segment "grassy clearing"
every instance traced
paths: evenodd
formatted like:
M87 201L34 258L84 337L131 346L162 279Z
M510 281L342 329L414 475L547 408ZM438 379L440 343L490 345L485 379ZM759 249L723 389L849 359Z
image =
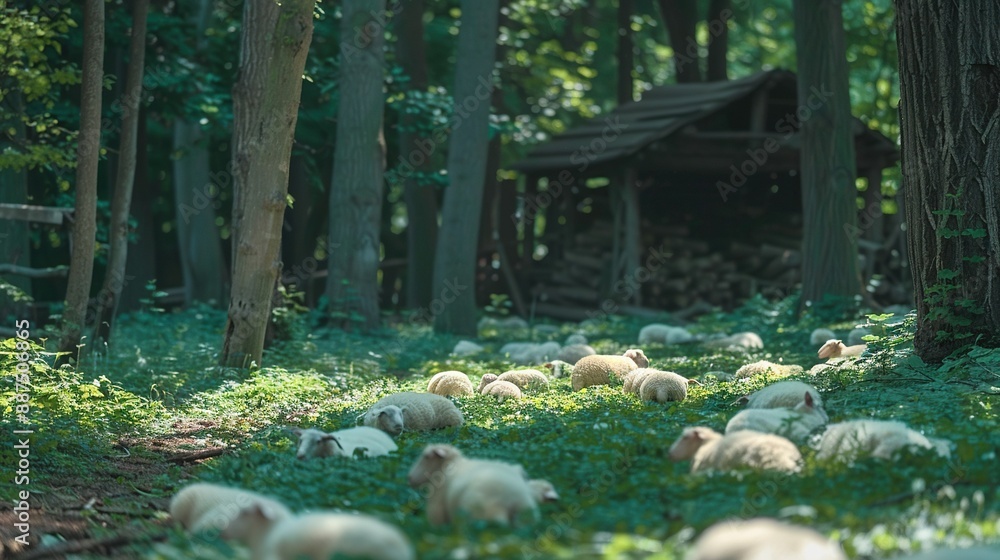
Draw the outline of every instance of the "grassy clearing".
M401 435L398 454L379 460L330 459L301 462L294 458L294 442L283 426L345 427L382 395L399 390L424 391L431 374L448 369L467 371L476 383L480 374L511 369L494 351L507 339L499 332L484 333L488 351L475 359L448 359L455 340L412 326L368 336L306 329L304 319L294 324L293 339L268 352L265 368L249 374L218 370L213 364L225 315L207 308L166 315L143 314L123 320L115 346L107 355L85 358L78 370L51 371L43 354L35 359L32 417L39 425L32 444L32 491L56 504L68 485L104 482L103 488L131 488L106 514L82 515L91 534L154 530L167 514L158 512L177 488L193 479L247 487L280 498L293 509L356 509L398 524L414 540L421 558L680 558L698 532L720 519L769 515L808 525L840 541L851 558L887 558L906 550L1000 540L1000 471L997 467L1000 352L977 349L936 369L922 364L906 350L907 328L872 343L883 350L859 366L805 379L821 389L832 421L870 417L899 420L956 444L951 462L926 454L912 454L891 465L869 459L849 467L819 464L806 449L806 471L798 476L753 473L690 475L688 463L669 463L665 452L684 425L701 424L720 430L736 410L733 400L775 379L757 379L749 383L712 382L706 371L732 372L745 363L762 359L811 367L817 361L807 336L819 320L789 321L788 302L774 306L755 303L733 314L706 317L692 330L707 333L753 329L763 336L766 350L752 353L706 351L695 345L644 348L654 366L706 381L681 404L645 404L611 386L571 392L568 379L554 380L549 389L503 405L481 395L458 399L467 421L463 428ZM405 474L420 451L428 442L451 442L469 455L520 461L531 475L552 480L563 500L543 508L541 524L509 530L481 524L460 528L429 528L421 494L406 485ZM172 529L166 542L136 546L120 555L153 558L234 558L246 554L207 538L189 538ZM635 340L641 323L614 318L582 329L600 353L620 353ZM224 444L232 450L193 469L162 465L164 450L199 449ZM14 388L4 384L0 402L7 432ZM14 464L10 446L0 449L0 464ZM562 325L553 338L562 341L578 325ZM0 497L13 500L14 486L3 486ZM4 371L13 372L10 354L2 355ZM831 325L843 333L854 325L849 322Z

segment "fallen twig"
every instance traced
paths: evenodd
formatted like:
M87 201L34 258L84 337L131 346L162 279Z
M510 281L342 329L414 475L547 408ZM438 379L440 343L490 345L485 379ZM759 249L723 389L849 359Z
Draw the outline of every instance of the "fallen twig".
M172 456L167 458L166 461L180 464L181 463L189 462L219 456L223 454L228 450L224 447L219 447L200 451L180 454Z

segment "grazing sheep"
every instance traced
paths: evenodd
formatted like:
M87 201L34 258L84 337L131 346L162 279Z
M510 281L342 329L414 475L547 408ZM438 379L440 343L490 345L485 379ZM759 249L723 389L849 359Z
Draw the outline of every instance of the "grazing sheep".
M460 357L465 356L473 355L483 351L484 349L482 346L473 342L465 340L461 340L455 344L452 354Z
M822 461L832 460L851 463L858 457L867 455L886 460L892 459L896 453L908 448L934 449L940 456L948 458L951 454L946 441L939 439L933 442L923 435L907 427L903 422L876 420L853 420L829 425L822 437L816 457Z
M549 369L553 378L560 378L571 374L575 365L559 360L555 360L543 364L545 368Z
M522 399L522 394L521 390L518 386L511 382L497 379L496 374L486 374L481 381L479 392L485 395L490 395L496 397L499 403L503 403L506 399Z
M810 345L821 345L827 341L836 338L836 334L832 330L824 328L817 328L810 334Z
M757 518L744 521L724 521L711 526L698 538L688 560L845 560L848 559L839 546L812 529L790 525L770 519Z
M866 344L863 343L855 346L845 346L841 340L831 339L826 342L819 350L817 354L820 359L830 359L852 357L856 357L862 355L866 348Z
M686 398L689 380L673 372L654 370L648 374L644 376L639 387L638 393L641 400L662 403L673 401L682 401Z
M702 344L707 348L712 349L727 349L731 348L756 349L763 349L763 342L760 336L752 332L742 332L730 336L706 341Z
M564 346L583 345L587 345L589 342L585 335L581 333L575 333L568 336L564 342Z
M641 349L629 349L622 356L596 355L588 356L580 360L574 367L571 377L572 387L575 392L589 386L610 384L612 380L616 382L629 372L635 369L647 367L649 362Z
M405 535L396 527L371 516L362 514L323 512L315 512L287 518L275 525L264 537L260 545L253 549L253 560L295 560L303 557L312 560L326 560L332 557L343 558L363 558L367 560L415 560L416 556L413 546ZM252 519L254 512L247 512L244 516Z
M866 328L859 328L861 327L850 330L848 337L848 345L853 346L860 345L865 343L862 337L872 334L870 329Z
M684 343L694 340L694 336L690 334L687 330L681 327L674 326L657 323L653 323L645 326L640 331L638 337L638 345L646 345L650 343L660 343L666 345Z
M427 446L408 474L408 484L414 488L428 485L427 508L428 521L433 525L440 525L467 516L472 519L492 521L506 525L513 524L521 513L530 512L536 520L538 512L532 489L524 475L524 470L519 465L501 462L466 458L457 448L446 444L433 444Z
M340 430L330 433L315 429L304 429L295 428L290 431L298 437L297 459L304 460L315 457L355 457L355 449L364 449L364 456L371 457L384 456L398 449L392 438L382 430L366 426L360 426Z
M549 382L548 377L540 371L532 369L525 369L523 370L513 370L505 372L498 376L498 380L512 383L518 386L522 390L534 387L537 388L547 387Z
M427 392L446 397L451 396L459 396L470 395L474 393L472 382L465 373L458 371L446 371L435 374L428 383Z
M405 429L412 431L422 431L462 425L464 420L462 414L452 401L444 397L428 393L403 392L388 395L377 402L363 415L364 425L381 429L392 435L398 435Z
M785 365L777 364L764 360L748 364L739 368L735 373L733 379L742 379L749 378L760 375L769 375L781 377L786 377L803 373L802 367L797 365Z
M767 386L742 399L747 409L794 408L804 401L803 395L809 393L816 409L823 411L824 422L829 421L823 408L823 401L817 389L809 384L798 381L780 381Z
M634 394L638 395L641 385L645 378L657 370L653 368L638 368L627 373L623 378L623 392L627 394Z
M683 430L682 434L670 447L668 455L672 461L680 461L692 459L691 473L708 470L727 471L737 469L772 470L794 473L801 470L802 457L798 449L791 441L779 436L751 431L738 431L724 436L707 427L688 427Z
M742 430L751 430L764 433L771 433L785 437L794 442L804 442L813 430L825 424L829 420L823 410L815 406L811 392L805 390L803 400L794 409L784 408L756 408L743 410L732 417L726 426L725 433L728 434Z
M169 506L170 516L191 533L200 533L212 530L218 530L220 538L239 542L253 548L273 525L291 516L291 511L277 500L246 490L206 483L195 483L182 488L172 499ZM244 510L252 510L257 513L252 522L246 521L236 522Z
M557 501L559 500L559 496L554 487L549 481L542 479L533 479L528 481L529 486L531 489L536 503L539 504Z
M594 355L597 353L591 346L584 344L567 345L560 349L556 357L557 360L566 362L571 364L575 364L581 359L587 356Z

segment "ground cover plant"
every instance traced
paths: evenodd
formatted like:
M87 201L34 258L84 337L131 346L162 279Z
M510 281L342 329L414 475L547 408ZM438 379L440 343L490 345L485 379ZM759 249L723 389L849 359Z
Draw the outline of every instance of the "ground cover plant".
M643 403L617 386L592 387L573 394L567 378L553 379L548 390L526 391L523 400L502 402L481 394L455 399L467 419L462 428L400 435L398 452L381 459L357 460L334 458L297 461L289 426L332 430L354 425L358 416L383 395L404 390L424 392L432 374L457 368L474 379L513 368L496 350L512 339L560 340L582 331L599 353L619 353L634 345L644 321L614 317L581 325L561 324L516 335L489 329L481 333L484 353L463 359L448 355L457 339L433 335L427 327L406 323L368 335L316 328L307 314L290 319L291 337L265 354L266 367L249 371L219 370L215 365L223 313L203 307L177 313L145 313L123 318L114 348L85 353L75 368L52 369L53 357L36 344L32 349L31 454L32 532L47 545L62 546L85 535L99 539L125 534L128 542L113 549L89 549L73 557L168 558L249 558L248 553L208 535L189 537L173 526L165 511L170 497L183 485L198 480L242 487L278 497L292 509L356 509L400 526L415 544L419 558L681 558L699 532L722 519L769 516L812 527L839 542L851 558L890 558L908 551L1000 540L1000 471L997 467L1000 351L972 347L939 366L924 365L909 351L912 323L881 315L832 322L816 312L792 319L793 299L771 305L757 299L735 313L706 315L689 329L701 334L754 330L763 337L765 348L751 352L707 350L697 344L644 346L652 366L700 380L683 403ZM689 462L670 463L666 451L685 425L706 425L720 431L737 410L736 399L777 379L766 377L743 382L721 380L744 364L760 360L811 367L819 362L808 336L814 326L828 326L842 334L866 320L874 325L869 354L849 366L797 377L819 387L832 422L860 418L894 419L953 443L951 460L928 453L910 453L891 463L866 458L851 466L822 464L804 447L805 471L797 475L755 473L689 474ZM482 523L433 528L426 522L423 493L406 486L406 474L425 444L452 443L469 456L520 462L531 476L551 480L562 499L542 506L540 522L510 529ZM7 340L0 355L5 376L0 398L5 432L15 429L13 376L18 350ZM0 465L16 465L15 449L0 448ZM0 498L12 504L19 486L0 485ZM0 533L13 550L10 518L3 518ZM190 460L206 448L218 456Z

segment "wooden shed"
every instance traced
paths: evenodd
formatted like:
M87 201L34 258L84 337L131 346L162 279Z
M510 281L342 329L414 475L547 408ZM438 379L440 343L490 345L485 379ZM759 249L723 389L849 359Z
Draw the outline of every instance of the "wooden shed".
M520 308L532 303L536 313L575 320L619 311L679 310L706 303L731 308L756 293L783 296L799 286L802 209L799 175L799 126L829 94L818 89L799 101L795 74L775 69L738 80L655 87L639 101L627 104L564 133L530 151L527 157L513 166L524 175L519 187L500 189L497 225L501 260L511 263ZM875 187L863 190L864 205L859 219L862 266L866 279L875 278L871 294L885 301L905 299L905 244L900 236L902 212L883 217L880 185L883 169L895 165L899 156L894 142L854 118L857 176Z

